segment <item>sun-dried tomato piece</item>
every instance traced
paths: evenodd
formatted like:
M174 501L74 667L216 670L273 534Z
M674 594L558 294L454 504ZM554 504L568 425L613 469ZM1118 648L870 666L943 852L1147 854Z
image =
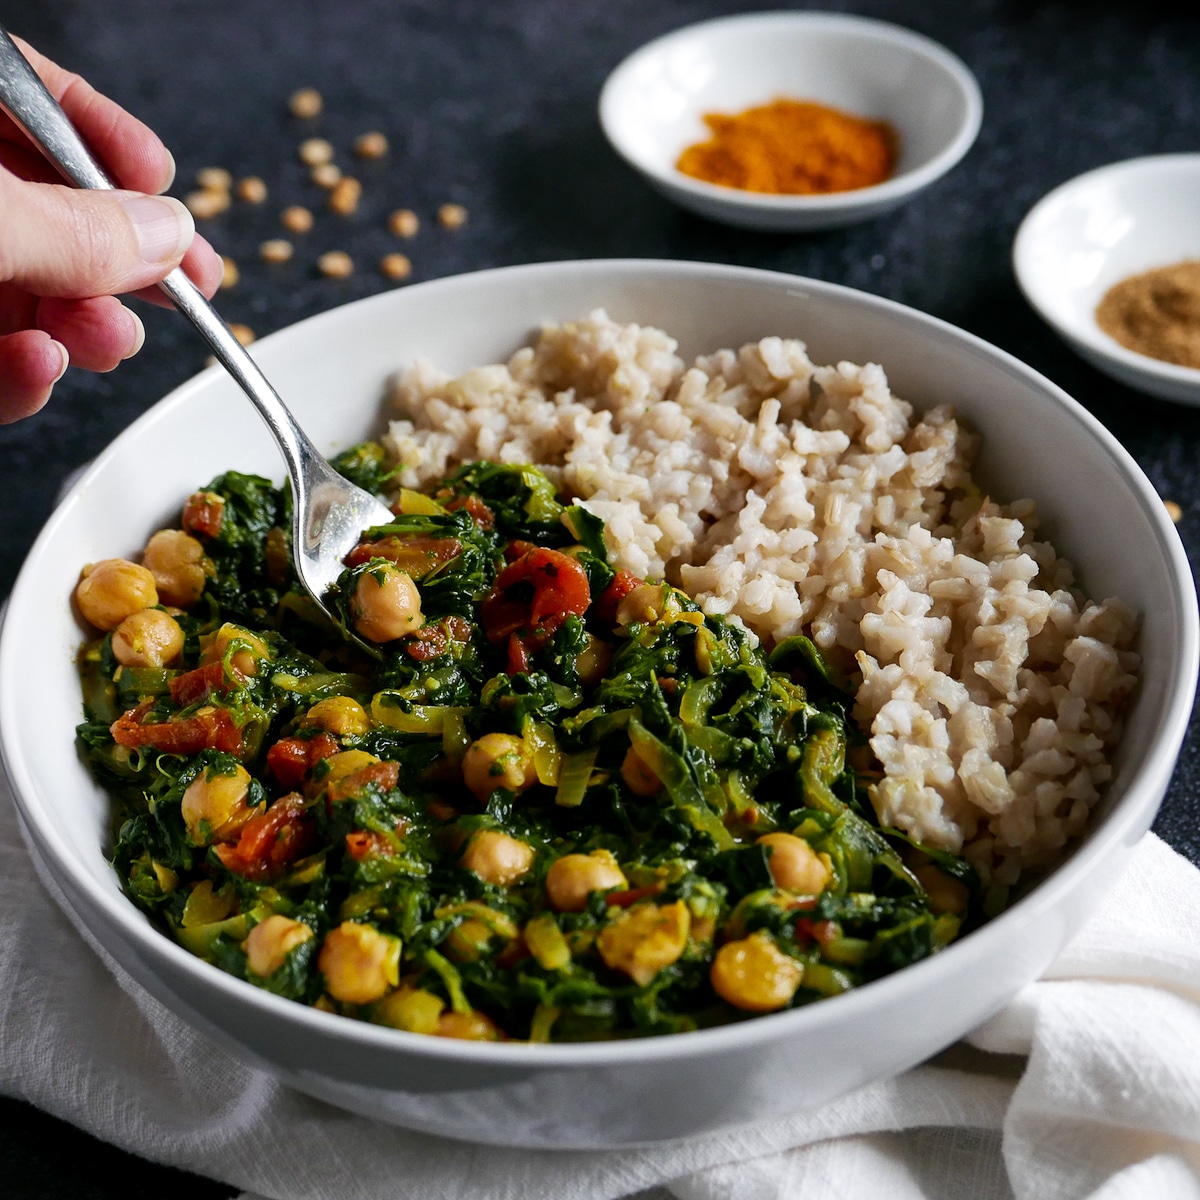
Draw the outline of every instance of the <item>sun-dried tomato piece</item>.
M643 580L626 571L618 571L597 600L592 610L597 620L604 625L610 627L615 626L617 608L624 597L643 584Z
M539 547L535 543L519 539L513 539L508 542L504 551L505 562L510 564Z
M480 619L486 636L493 645L508 645L510 671L514 673L528 669L528 656L547 644L568 616L585 614L590 603L590 588L586 571L577 560L561 552L534 546L499 572L491 592L480 607Z
M161 722L143 723L142 718L151 706L145 703L122 715L110 728L111 735L118 744L131 748L150 746L163 752L187 756L198 754L203 749L215 749L237 756L241 755L243 748L241 733L227 710L210 707L184 718L173 717Z
M660 894L665 890L665 886L662 882L640 887L607 893L604 898L606 904L627 908L648 897Z
M259 879L270 876L307 853L316 841L316 824L308 814L305 799L295 792L279 799L262 814L251 818L242 828L237 843L214 846L215 852L227 869L246 878Z
M297 789L302 785L310 769L323 759L340 751L339 743L329 734L323 732L311 738L287 737L281 739L268 749L266 759L268 769L279 784L287 789Z
M303 782L309 766L308 757L308 741L297 738L284 738L270 747L267 752L266 763L271 774L280 785L287 788L298 788Z
M247 678L231 663L227 674L222 661L215 661L183 673L170 680L169 687L172 699L183 708L194 703L211 693L223 693L242 685Z
M357 862L361 862L368 858L381 856L386 857L393 855L397 851L396 839L403 837L410 823L403 816L396 822L394 838L380 832L371 830L353 830L345 836L347 854Z
M461 642L468 642L472 636L473 628L472 623L462 616L452 614L444 618L444 624L450 639Z
M404 651L416 661L428 661L445 652L449 642L446 629L439 623L431 625L426 625L410 634L404 641Z
M359 543L345 558L346 565L352 567L380 558L391 562L415 580L423 579L462 554L462 544L457 538L416 535L409 536L389 535L378 540Z
M477 495L472 494L465 497L458 495L443 503L447 511L465 510L472 518L478 527L485 530L493 529L495 522L494 515L486 503Z
M528 672L530 665L530 644L520 638L517 634L513 633L509 638L507 650L507 665L509 674L518 674Z
M184 505L182 519L182 526L185 531L201 534L210 538L218 537L222 525L225 502L224 498L214 492L200 491L189 496Z

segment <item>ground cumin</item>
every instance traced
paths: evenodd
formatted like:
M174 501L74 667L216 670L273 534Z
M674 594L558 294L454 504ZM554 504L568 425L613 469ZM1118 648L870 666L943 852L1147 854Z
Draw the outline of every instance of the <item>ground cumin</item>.
M708 182L760 193L807 194L847 191L880 183L891 175L896 161L896 135L885 122L867 120L813 102L779 99L734 115L711 113L703 117L713 136L684 150L676 166L683 173Z
M1100 328L1128 349L1154 358L1188 367L1200 368L1200 261L1188 260L1169 266L1158 268L1124 279L1108 290L1095 311Z

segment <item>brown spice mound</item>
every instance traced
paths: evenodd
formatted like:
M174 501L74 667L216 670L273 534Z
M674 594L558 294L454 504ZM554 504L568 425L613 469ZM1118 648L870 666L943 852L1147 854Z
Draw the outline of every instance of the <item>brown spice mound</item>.
M779 99L734 115L711 113L703 117L713 136L684 150L676 166L681 172L704 181L755 192L779 194L810 194L846 191L878 184L892 175L896 160L896 134L886 122L866 120L814 102Z
M1188 260L1173 265L1154 269L1122 280L1109 289L1096 309L1096 319L1101 329L1126 348L1147 356L1188 367L1200 368L1200 261Z

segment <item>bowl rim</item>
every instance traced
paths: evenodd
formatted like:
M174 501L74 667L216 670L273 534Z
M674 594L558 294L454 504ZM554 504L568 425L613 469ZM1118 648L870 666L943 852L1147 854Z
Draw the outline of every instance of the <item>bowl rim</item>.
M1102 331L1094 321L1070 324L1060 318L1044 300L1044 292L1035 284L1036 273L1032 266L1039 226L1053 220L1059 209L1071 201L1077 193L1109 179L1161 171L1172 173L1176 169L1193 170L1200 185L1200 152L1173 152L1141 156L1106 164L1075 176L1056 186L1029 209L1016 231L1011 254L1012 270L1022 294L1038 315L1067 341L1079 343L1095 354L1132 373L1200 389L1200 369L1172 363L1130 350Z
M766 11L712 18L672 30L635 49L611 70L602 87L598 104L600 123L610 144L627 163L664 186L686 192L701 200L766 212L816 213L872 206L902 199L935 181L959 162L975 142L982 124L983 98L977 79L961 58L932 38L891 22L858 15L819 11ZM942 70L958 90L964 106L955 135L933 158L875 185L844 191L817 194L781 195L754 192L700 180L641 157L630 150L613 115L616 98L631 72L642 62L677 42L683 42L699 35L713 35L735 26L745 28L774 26L831 30L855 38L911 49Z
M182 974L197 989L224 994L232 1004L320 1039L352 1043L359 1049L497 1069L546 1070L720 1056L781 1035L815 1036L881 1004L933 986L972 956L984 970L992 943L1011 927L1039 920L1088 873L1088 866L1144 828L1170 778L1188 724L1200 665L1200 622L1190 568L1180 540L1154 489L1129 453L1098 419L1054 383L1004 351L947 322L891 300L845 286L780 272L722 264L650 259L592 259L495 268L418 283L400 293L391 290L309 317L263 338L259 347L307 336L331 315L389 305L399 294L470 287L479 279L508 278L519 285L568 270L577 275L666 275L700 282L714 277L806 292L881 311L955 343L1031 386L1078 422L1117 468L1150 523L1173 582L1171 606L1179 620L1180 642L1172 659L1162 720L1116 807L1074 847L1063 862L1004 913L934 956L824 1002L680 1035L651 1036L624 1041L540 1044L463 1042L401 1031L331 1014L266 992L191 954L153 926L121 892L105 889L87 870L66 872L70 888L92 907L82 919L112 926L148 968L164 958L172 974L155 973L174 991L170 978ZM35 589L38 560L49 553L58 530L85 496L89 482L127 440L135 439L207 388L220 371L215 367L202 371L159 400L110 443L64 497L34 543L18 575L6 613L10 615L26 590ZM76 861L55 824L39 818L54 807L40 796L23 743L13 733L15 721L0 719L0 751L22 825L51 871ZM19 710L22 700L16 672L7 666L17 639L8 620L0 634L0 716ZM33 812L25 801L26 792L39 798Z

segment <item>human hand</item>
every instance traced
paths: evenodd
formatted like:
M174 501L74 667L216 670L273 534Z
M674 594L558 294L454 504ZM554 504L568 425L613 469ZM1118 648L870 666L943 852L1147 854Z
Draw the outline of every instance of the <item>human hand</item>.
M41 409L69 364L104 373L140 350L145 335L141 320L115 297L130 293L164 306L170 302L153 285L179 264L207 296L214 294L223 272L220 258L202 237L196 236L191 215L178 200L158 195L174 178L174 161L156 134L80 78L61 68L18 39L14 39L114 180L128 190L111 192L78 190L61 184L57 173L8 117L0 112L0 423L15 421Z

